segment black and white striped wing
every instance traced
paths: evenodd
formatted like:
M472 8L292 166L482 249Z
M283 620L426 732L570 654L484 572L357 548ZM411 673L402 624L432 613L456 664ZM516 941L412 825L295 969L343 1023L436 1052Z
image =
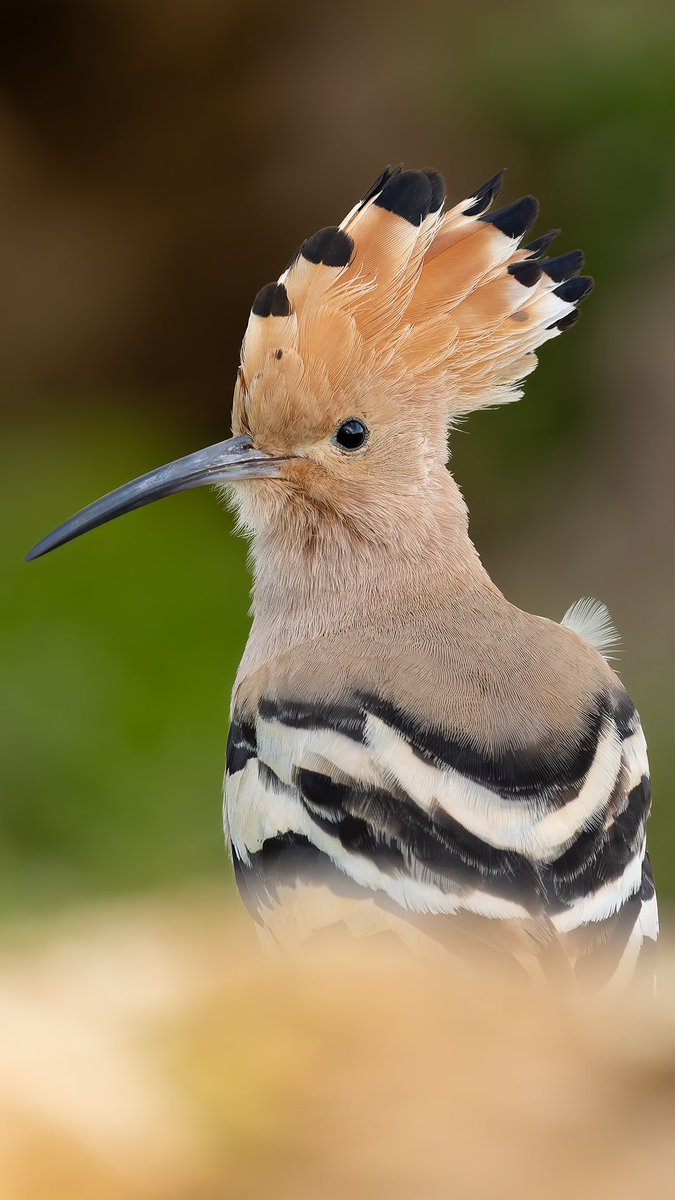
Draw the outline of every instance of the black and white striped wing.
M656 940L658 926L654 891L645 846L650 791L645 742L635 710L628 700L597 699L573 748L555 744L506 748L493 754L427 728L380 699L363 695L340 707L262 697L254 714L235 716L231 727L226 778L226 825L240 890L251 911L279 940L302 938L317 928L340 922L361 933L393 928L457 946L468 934L483 943L494 941L497 927L507 943L525 939L529 947L555 944L580 975L591 975L599 982L631 973L645 939Z

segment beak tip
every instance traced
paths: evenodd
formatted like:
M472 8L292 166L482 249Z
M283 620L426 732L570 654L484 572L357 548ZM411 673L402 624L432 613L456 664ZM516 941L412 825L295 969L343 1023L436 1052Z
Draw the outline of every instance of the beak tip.
M53 549L60 543L53 540L53 535L48 535L37 543L24 555L24 562L31 562L43 556Z
M210 484L224 483L234 480L276 474L279 458L256 450L249 435L239 435L186 456L146 474L119 488L91 504L38 542L25 556L25 561L30 562L116 517L169 495Z

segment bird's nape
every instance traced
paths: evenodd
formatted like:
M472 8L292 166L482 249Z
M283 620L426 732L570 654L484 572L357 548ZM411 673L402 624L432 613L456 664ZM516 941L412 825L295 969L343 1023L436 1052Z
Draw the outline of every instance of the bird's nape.
M29 562L80 536L126 513L177 493L213 484L225 484L244 479L273 477L278 474L279 466L286 458L259 450L248 435L239 435L195 452L151 471L124 485L89 505L49 534L34 546L25 557Z

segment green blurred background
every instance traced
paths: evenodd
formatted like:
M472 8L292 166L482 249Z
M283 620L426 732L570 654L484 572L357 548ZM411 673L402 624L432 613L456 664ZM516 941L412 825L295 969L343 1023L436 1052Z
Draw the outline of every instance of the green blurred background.
M441 168L456 200L507 164L506 201L533 190L543 204L539 232L561 224L560 251L582 245L598 286L576 331L546 349L521 405L474 417L454 439L454 468L471 506L473 535L499 586L520 605L556 618L581 594L606 600L625 640L619 671L641 709L651 749L655 791L652 852L662 893L675 892L674 606L675 264L675 21L672 4L627 0L547 2L276 4L210 0L3 0L0 10L0 509L2 520L0 615L0 899L4 913L44 910L105 895L228 876L219 811L229 693L248 627L245 551L213 494L191 493L126 518L29 567L21 557L36 539L86 502L146 469L226 435L239 343L254 292L277 273L305 235L341 218L387 161Z

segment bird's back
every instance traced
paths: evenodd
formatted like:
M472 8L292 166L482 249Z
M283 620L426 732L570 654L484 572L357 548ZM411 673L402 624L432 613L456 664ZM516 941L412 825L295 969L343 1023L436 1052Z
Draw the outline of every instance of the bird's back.
M516 610L491 588L466 598L469 611L435 611L426 622L392 613L379 630L360 628L356 653L354 629L310 639L271 657L239 680L228 749L226 820L240 890L270 938L291 944L338 924L363 937L394 929L404 941L442 947L464 959L501 962L517 972L574 975L581 983L619 983L631 976L644 942L657 936L656 902L644 838L651 797L646 749L636 709L602 657L571 630Z

